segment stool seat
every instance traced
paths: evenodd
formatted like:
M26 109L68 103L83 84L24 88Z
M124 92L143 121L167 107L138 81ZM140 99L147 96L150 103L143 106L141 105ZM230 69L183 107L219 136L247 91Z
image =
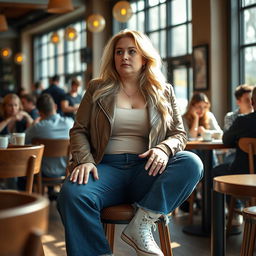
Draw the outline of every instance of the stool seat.
M245 221L244 231L242 244L240 256L253 256L254 252L255 241L256 237L256 206L254 206L252 207L244 208L243 212L243 216Z
M135 213L135 209L129 204L121 204L119 205L111 206L103 209L101 212L101 219L106 223L114 223L118 224L117 221L118 219L119 224L126 224L130 222L130 221L133 217Z

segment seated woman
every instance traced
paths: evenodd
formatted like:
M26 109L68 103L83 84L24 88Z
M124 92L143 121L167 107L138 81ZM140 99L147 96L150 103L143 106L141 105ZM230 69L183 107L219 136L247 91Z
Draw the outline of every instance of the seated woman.
M182 116L184 127L187 133L188 139L198 139L202 136L204 132L209 131L213 134L222 134L222 130L218 124L218 123L212 112L210 112L210 102L207 96L203 93L194 93L188 105L187 110L183 116ZM189 210L189 205L187 200L179 207L186 212ZM203 160L204 156L204 151L200 150L190 150L195 153ZM215 151L213 151L213 167L218 164L218 160ZM196 198L197 207L201 208L200 207L200 203Z
M28 127L32 125L33 121L32 117L26 112L22 110L22 105L20 99L17 94L10 93L5 96L2 104L3 114L0 118L0 134L4 135L9 134L15 132L24 132Z
M188 138L198 138L207 130L208 130L212 133L222 133L222 130L218 124L218 123L212 112L210 112L210 104L209 100L205 94L203 93L194 93L188 105L186 113L183 116L183 121L184 127L187 133Z
M100 71L100 77L91 81L77 112L75 123L70 132L70 142L72 158L69 168L71 173L63 185L58 200L58 207L65 229L67 256L74 256L80 255L87 256L112 255L100 218L100 212L105 207L122 203L131 203L137 206L136 214L129 224L122 233L121 238L135 249L138 255L163 256L163 253L154 240L152 233L152 228L160 216L165 216L181 204L192 192L196 185L202 177L202 164L199 158L194 154L183 150L186 144L186 136L172 86L166 83L166 79L161 72L161 59L147 36L139 32L130 30L123 30L111 38L103 53Z

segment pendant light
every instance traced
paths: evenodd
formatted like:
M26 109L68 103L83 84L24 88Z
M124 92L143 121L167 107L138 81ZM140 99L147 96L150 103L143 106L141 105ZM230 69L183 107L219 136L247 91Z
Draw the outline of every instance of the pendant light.
M0 32L3 32L8 30L8 27L5 15L4 14L0 14Z
M50 41L54 44L58 44L60 42L60 38L57 32L53 32L50 38Z
M1 58L6 59L10 58L12 54L12 53L11 49L6 47L6 48L1 49L0 54Z
M72 0L49 0L48 5L47 12L52 13L60 14L61 13L66 13L74 10L73 3L72 5Z
M65 29L65 33L64 36L67 41L72 41L76 40L77 36L78 36L77 33L76 29L73 27L68 27Z
M24 61L25 58L23 54L21 53L17 53L16 55L15 53L14 59L15 63L21 65Z
M118 1L114 6L112 12L115 19L120 22L126 22L132 17L133 13L130 3L127 1Z
M102 15L98 14L93 14L89 16L87 20L87 26L89 31L94 32L101 32L105 27L105 22L106 24L104 17Z

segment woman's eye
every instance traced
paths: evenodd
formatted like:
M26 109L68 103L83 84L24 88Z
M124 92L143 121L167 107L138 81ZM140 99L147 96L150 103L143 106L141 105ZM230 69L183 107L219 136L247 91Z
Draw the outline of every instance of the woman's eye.
M122 51L121 50L117 50L116 53L117 55L121 55L122 53Z
M130 51L129 49L129 54L133 55L137 52L133 49L131 49Z

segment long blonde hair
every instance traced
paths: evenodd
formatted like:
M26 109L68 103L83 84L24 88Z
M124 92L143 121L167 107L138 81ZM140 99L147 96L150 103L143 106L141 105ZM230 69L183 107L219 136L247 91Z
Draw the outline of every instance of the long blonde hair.
M160 56L153 46L150 40L147 36L140 32L126 29L121 31L110 39L105 48L103 54L101 61L100 72L99 78L94 80L99 81L103 85L100 89L95 92L93 96L93 100L95 101L100 98L117 92L120 88L120 78L118 73L116 70L114 60L114 55L115 47L119 39L125 37L129 37L133 39L138 50L138 51L146 61L145 66L142 68L141 73L139 78L139 82L141 90L151 101L157 108L162 116L162 119L168 123L170 122L170 117L171 109L170 104L167 98L168 93L170 89L162 72L161 73L162 62Z

